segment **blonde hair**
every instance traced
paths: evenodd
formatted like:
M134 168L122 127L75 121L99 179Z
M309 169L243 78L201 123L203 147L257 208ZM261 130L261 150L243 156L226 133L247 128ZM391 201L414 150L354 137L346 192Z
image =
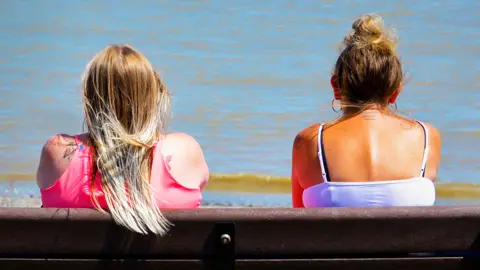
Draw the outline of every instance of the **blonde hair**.
M87 66L83 79L83 107L85 115L85 122L94 151L92 158L93 171L92 180L92 189L97 169L101 174L101 183L109 210L115 222L133 231L144 234L153 233L163 235L167 232L170 224L164 217L158 207L149 183L153 156L153 146L162 134L170 114L170 99L167 89L154 69L146 58L132 47L127 45L113 45L107 47L96 55ZM101 210L96 198L92 195L96 207Z
M401 86L403 78L402 66L399 58L396 52L397 38L393 31L387 31L384 27L383 20L379 15L373 14L368 14L362 16L352 24L352 29L344 38L343 45L343 49L336 63L333 74L337 81L337 86L339 87L342 101L344 104L362 107L372 104L377 104L383 106L388 105L387 99Z

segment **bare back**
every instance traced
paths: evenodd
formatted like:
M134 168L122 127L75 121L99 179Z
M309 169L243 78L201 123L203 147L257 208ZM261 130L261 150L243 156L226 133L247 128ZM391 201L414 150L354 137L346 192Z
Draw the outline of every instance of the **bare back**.
M332 109L336 112L336 101L340 107L343 119L324 125L313 125L301 131L295 139L292 155L292 201L294 207L329 207L434 205L435 200L435 187L432 182L436 179L440 158L440 135L433 126L397 115L390 110L391 104L396 106L398 97L403 90L404 74L401 61L396 49L398 39L394 32L384 26L382 18L376 14L364 14L354 21L349 32L344 37L341 52L337 59L330 81L333 90Z
M375 110L369 110L349 119L332 124L326 124L323 131L323 150L331 182L361 182L401 180L415 177L419 177L425 148L425 132L421 125L414 121L397 116L387 115ZM318 123L301 131L297 136L294 145L292 161L294 170L292 174L292 181L298 181L299 188L304 189L323 182L318 154ZM425 124L428 134L429 151L427 157L425 177L432 180L436 179L440 158L440 136L437 130L432 126Z

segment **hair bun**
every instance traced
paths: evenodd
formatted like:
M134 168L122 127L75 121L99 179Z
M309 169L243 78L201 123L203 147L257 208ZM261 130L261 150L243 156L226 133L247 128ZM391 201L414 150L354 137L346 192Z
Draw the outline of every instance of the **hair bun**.
M384 26L383 19L379 15L375 14L368 14L362 16L358 19L352 24L352 30L349 34L345 36L344 41L345 46L349 47L353 47L364 48L368 46L372 46L375 49L388 52L392 54L395 54L397 39L394 33L384 30Z

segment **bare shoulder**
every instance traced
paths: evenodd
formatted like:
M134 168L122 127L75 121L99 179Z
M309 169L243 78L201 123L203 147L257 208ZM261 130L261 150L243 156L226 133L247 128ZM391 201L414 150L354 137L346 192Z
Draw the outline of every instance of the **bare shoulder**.
M294 140L294 149L302 148L306 145L309 145L313 140L315 143L318 135L318 130L320 126L320 124L315 124L301 130L296 136Z
M441 140L441 136L437 128L430 124L423 122L422 123L424 124L428 131L430 138L436 141L440 142Z
M166 156L176 154L176 155L180 154L190 158L203 158L203 152L201 147L197 140L193 137L187 134L183 133L172 133L165 136L163 140L162 147L162 153Z
M208 169L201 146L195 138L185 133L172 133L165 136L162 143L161 148L162 155L163 155L170 168L170 172L177 182L186 187L191 188L203 188L204 184L208 181L209 174Z
M433 125L426 123L422 122L424 125L428 133L429 153L427 159L427 164L425 174L425 176L433 181L435 181L437 177L438 169L440 164L441 158L441 136L439 132Z
M59 148L63 148L75 144L75 137L67 134L56 134L49 138L44 145L43 148L45 150L51 151Z
M182 133L178 132L176 133L172 133L165 135L164 140L165 143L179 143L185 145L199 145L196 139L192 136L185 133Z
M428 135L428 141L430 146L429 148L434 151L439 153L441 150L441 136L437 128L430 124L423 122L422 123L425 127L427 129Z
M317 146L318 130L320 126L319 124L314 124L300 131L296 136L293 144L292 155L292 167L295 167L298 172L303 175L306 172L312 167L312 164L316 164L315 158L319 158L317 156L318 151Z
M36 176L38 186L42 189L50 187L58 179L68 166L72 157L75 152L77 147L75 141L75 137L65 134L58 134L49 138L43 146L41 151L39 163Z

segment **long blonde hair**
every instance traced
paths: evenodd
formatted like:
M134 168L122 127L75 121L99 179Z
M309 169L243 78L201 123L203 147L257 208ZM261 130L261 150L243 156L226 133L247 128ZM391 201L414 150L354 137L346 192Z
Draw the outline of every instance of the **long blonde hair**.
M101 184L110 213L115 221L133 231L144 234L151 232L162 235L167 232L170 224L164 217L158 207L149 184L153 154L153 146L162 134L170 114L170 98L167 90L159 76L145 57L129 45L112 45L99 52L88 65L82 79L83 83L83 107L85 115L85 122L92 145L95 150L92 159L93 170L92 181L92 189L96 171L101 172ZM94 196L92 195L96 208L101 209Z

